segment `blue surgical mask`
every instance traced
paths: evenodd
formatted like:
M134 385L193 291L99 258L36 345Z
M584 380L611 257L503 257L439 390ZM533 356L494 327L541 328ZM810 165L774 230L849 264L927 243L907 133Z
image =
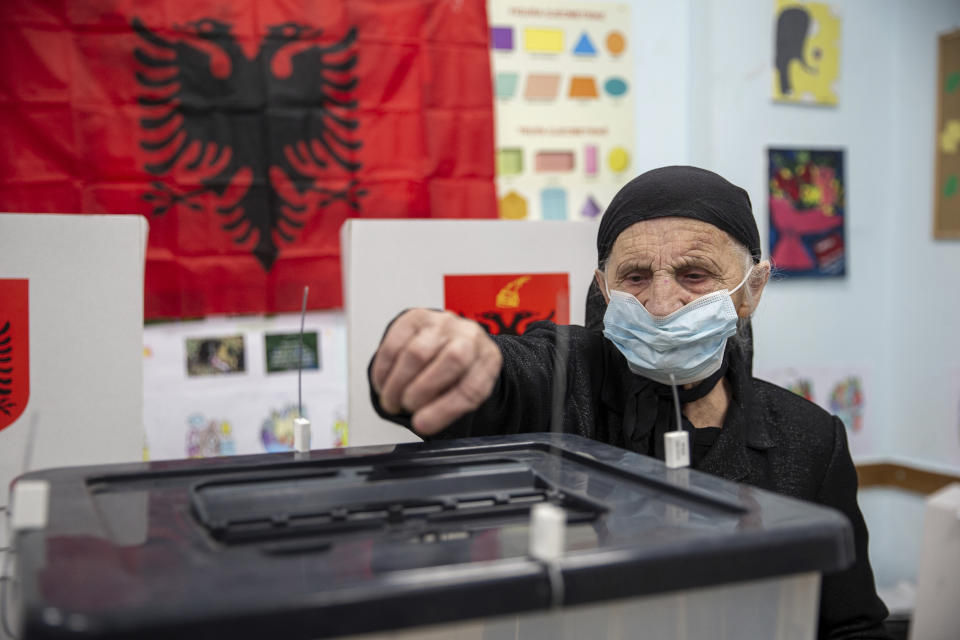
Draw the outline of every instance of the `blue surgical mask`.
M655 316L649 313L636 297L626 292L608 289L609 302L604 317L604 336L612 342L624 356L632 372L664 384L671 384L671 373L677 384L687 384L706 379L721 367L727 339L736 333L738 316L731 295L743 286L752 270L752 266L741 283L731 291L724 289L702 296L666 316Z

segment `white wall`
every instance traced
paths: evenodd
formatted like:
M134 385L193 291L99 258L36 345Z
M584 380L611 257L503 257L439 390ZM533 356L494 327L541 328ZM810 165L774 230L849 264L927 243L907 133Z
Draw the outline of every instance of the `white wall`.
M878 457L905 456L925 466L960 466L957 399L960 380L960 347L955 320L959 315L960 243L931 240L937 33L960 23L960 1L850 0L832 3L842 17L841 70L837 108L776 105L771 100L773 0L694 1L690 27L692 69L689 88L692 163L710 168L749 190L767 252L766 149L769 145L839 147L846 149L848 275L838 280L777 279L769 286L755 322L758 369L790 365L856 365L870 370L869 402L873 452Z
M889 195L890 218L894 236L890 254L892 267L888 287L889 341L894 347L894 402L885 450L913 462L960 468L960 454L957 443L960 436L960 254L960 241L932 241L933 181L936 115L937 34L960 27L960 3L956 0L929 0L897 3L894 19L894 86L892 124L891 187Z

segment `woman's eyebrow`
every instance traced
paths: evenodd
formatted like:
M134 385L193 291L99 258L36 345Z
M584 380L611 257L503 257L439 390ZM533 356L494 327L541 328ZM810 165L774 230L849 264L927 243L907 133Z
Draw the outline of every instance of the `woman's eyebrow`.
M637 261L629 261L621 264L618 268L616 274L619 279L631 273L649 271L650 267Z
M696 256L684 255L686 256L681 256L676 267L674 268L701 268L706 270L719 272L721 270L719 265L714 261L704 256Z

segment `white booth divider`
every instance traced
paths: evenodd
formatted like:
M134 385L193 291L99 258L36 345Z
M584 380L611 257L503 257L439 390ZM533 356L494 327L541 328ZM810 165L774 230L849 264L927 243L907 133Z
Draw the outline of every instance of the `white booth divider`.
M419 439L414 434L377 416L370 403L367 368L387 325L401 311L413 307L444 308L444 275L542 273L569 273L570 319L572 324L583 324L586 294L596 266L596 233L598 222L541 221L535 222L459 220L348 220L341 229L345 309L347 326L348 388L348 418L351 446L412 441Z
M30 470L52 467L134 461L142 459L143 439L142 397L143 289L148 222L139 215L82 215L0 214L0 284L26 280L29 338L27 355L23 353L24 343L18 344L17 362L20 371L29 364L29 396L21 398L0 431L0 505L7 505L8 483L28 466ZM0 329L13 312L14 300L0 300ZM25 382L13 372L12 385Z

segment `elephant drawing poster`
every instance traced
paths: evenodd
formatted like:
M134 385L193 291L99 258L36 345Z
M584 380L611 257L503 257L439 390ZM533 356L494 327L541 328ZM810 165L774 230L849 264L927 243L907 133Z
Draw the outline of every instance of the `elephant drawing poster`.
M531 323L547 319L558 324L569 324L569 275L565 273L531 273L527 274L465 275L444 275L444 308L465 317L476 321L492 335L521 335Z
M771 257L776 268L785 275L820 277L843 277L846 272L844 154L843 150L810 150L769 148L768 153L770 236Z
M819 2L805 2L794 0L775 0L774 50L773 71L773 100L780 102L835 106L838 102L837 87L840 65L841 20L834 8L827 4Z
M934 235L938 238L960 238L960 29L939 37L937 139L935 181L935 197Z

